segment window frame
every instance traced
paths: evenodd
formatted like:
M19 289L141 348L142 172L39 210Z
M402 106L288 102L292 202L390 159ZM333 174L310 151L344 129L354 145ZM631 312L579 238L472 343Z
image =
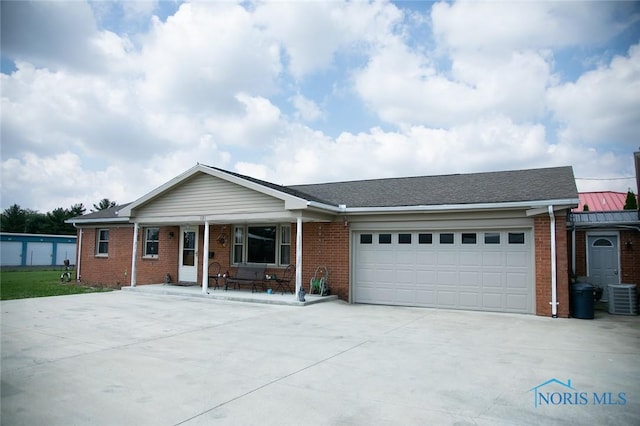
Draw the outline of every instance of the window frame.
M109 253L109 249L110 229L108 228L96 228L96 236L95 257L108 257ZM106 248L105 252L101 251L101 244L106 244ZM102 233L106 231L106 239L102 239Z
M285 267L290 265L293 260L294 254L291 249L292 247L292 226L288 223L250 223L252 224L233 225L233 244L231 244L231 265L236 266L242 264L262 264L273 267ZM274 262L262 263L264 262L253 262L249 261L249 228L270 228L275 226ZM283 247L289 247L289 262L284 264L283 259ZM288 229L289 242L284 241L287 233L284 229ZM238 261L238 255L242 258Z
M150 258L155 259L159 257L160 233L160 227L145 227L143 233L144 237L143 242L143 258ZM148 244L154 244L155 242L156 248L156 253L148 253ZM153 230L157 231L156 232L156 239L149 239L149 232Z

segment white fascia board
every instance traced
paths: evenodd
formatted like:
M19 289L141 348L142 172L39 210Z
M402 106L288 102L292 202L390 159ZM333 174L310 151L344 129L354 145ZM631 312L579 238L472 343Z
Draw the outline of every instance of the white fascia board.
M65 223L68 223L76 225L88 225L96 223L129 223L129 217L117 217L115 218L109 218L89 219L65 220Z
M312 201L308 201L306 204L307 207L309 207L321 210L328 211L336 213L346 213L347 211L346 206L343 205L339 206L330 205L323 203Z
M568 208L578 205L578 199L562 199L558 200L548 200L532 201L514 202L492 203L462 204L440 205L425 205L409 206L387 207L363 207L345 208L344 213L364 214L371 213L396 213L419 212L467 211L480 210L528 209L551 205L558 206L565 206Z

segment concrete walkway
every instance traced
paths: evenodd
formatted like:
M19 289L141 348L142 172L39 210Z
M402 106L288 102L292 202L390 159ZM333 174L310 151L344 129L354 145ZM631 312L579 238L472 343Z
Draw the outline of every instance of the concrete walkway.
M640 318L598 314L597 320L555 319L532 316L378 306L350 305L337 301L303 307L243 303L196 298L120 291L2 302L1 424L5 425L409 425L414 424L455 425L638 425L640 420ZM553 378L558 381L531 390Z

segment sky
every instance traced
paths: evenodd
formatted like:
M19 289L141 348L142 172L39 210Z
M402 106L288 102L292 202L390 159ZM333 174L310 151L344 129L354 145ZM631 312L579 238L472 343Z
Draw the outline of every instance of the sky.
M210 165L284 185L393 177L483 172L572 165L579 191L636 191L633 152L640 150L640 2L481 2L199 1L4 1L0 2L1 162L1 209L14 205L44 212L81 203L89 210L103 198L122 203L133 201L199 163Z

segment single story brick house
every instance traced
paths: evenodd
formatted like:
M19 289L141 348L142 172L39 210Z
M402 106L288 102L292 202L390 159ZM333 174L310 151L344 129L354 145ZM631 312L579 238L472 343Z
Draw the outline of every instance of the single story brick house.
M203 164L198 164L132 203L70 219L78 229L78 279L83 282L125 286L163 283L168 273L173 281L197 283L208 291L207 269L213 261L232 273L240 263L266 264L268 273L280 273L289 263L296 266L296 290L308 284L318 266L328 267L331 292L347 302L521 313L565 317L569 316L569 257L567 215L579 202L572 167L562 167L483 173L381 179L304 185L282 186Z

